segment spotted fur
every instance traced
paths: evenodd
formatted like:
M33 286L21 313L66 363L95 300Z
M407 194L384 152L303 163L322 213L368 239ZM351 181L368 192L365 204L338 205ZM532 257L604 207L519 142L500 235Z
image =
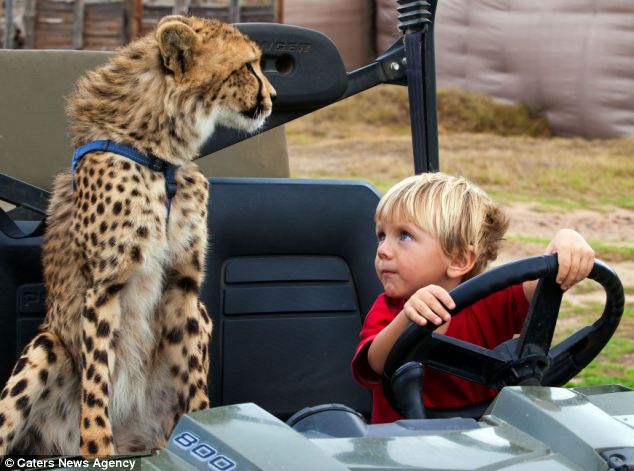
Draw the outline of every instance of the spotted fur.
M257 46L232 26L212 20L173 16L164 18L153 33L129 45L105 65L89 72L80 80L67 108L71 123L72 143L77 147L94 140L109 139L181 166L175 176L177 188L168 217L164 175L109 152L88 153L80 162L73 177L69 170L56 177L43 246L44 279L47 290L47 314L40 333L25 347L0 398L0 455L11 453L99 456L143 450L161 446L181 414L207 407L208 347L212 326L210 317L198 297L203 279L207 241L208 182L192 161L202 143L212 134L217 124L253 131L261 125L270 112L275 92L259 68L260 51Z

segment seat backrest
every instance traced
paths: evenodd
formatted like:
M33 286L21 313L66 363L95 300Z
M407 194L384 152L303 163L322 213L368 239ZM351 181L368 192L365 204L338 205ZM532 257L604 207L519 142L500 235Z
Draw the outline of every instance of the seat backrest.
M63 50L0 50L0 172L45 189L51 189L54 175L60 171L69 167L73 152L68 135L67 120L64 110L66 99L74 89L76 80L87 70L100 66L111 56L113 52ZM289 171L285 134L283 126L214 153L212 158L198 160L199 167L205 175L240 177L288 177Z
M343 403L369 416L370 394L353 382L350 365L364 316L381 290L372 265L376 248L373 216L379 197L373 189L364 183L279 179L212 179L209 217L210 249L207 262L207 278L203 288L202 297L214 319L210 380L212 405L255 402L278 417L285 418L305 406L331 402Z
M331 402L343 403L369 416L370 394L353 383L350 366L363 318L381 289L374 273L373 259L376 246L374 233L373 214L378 202L378 194L367 184L283 179L211 179L209 214L210 240L205 280L201 297L214 319L209 386L212 406L253 401L283 419L305 406ZM4 384L19 353L36 332L45 312L40 256L41 238L14 241L0 234L0 384ZM20 226L28 233L37 223L24 221Z
M4 387L13 366L23 348L36 333L45 313L45 293L42 281L41 256L42 237L17 240L9 238L0 232L0 326L0 388ZM38 224L34 222L19 222L20 228L26 233L30 233Z

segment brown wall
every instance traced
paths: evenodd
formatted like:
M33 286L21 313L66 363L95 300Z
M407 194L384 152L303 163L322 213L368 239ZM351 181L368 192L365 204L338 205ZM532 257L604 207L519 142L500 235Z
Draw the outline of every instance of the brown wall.
M283 0L283 19L284 23L302 26L319 31L329 36L337 46L342 56L347 69L350 70L366 64L373 54L372 25L373 13L372 0Z

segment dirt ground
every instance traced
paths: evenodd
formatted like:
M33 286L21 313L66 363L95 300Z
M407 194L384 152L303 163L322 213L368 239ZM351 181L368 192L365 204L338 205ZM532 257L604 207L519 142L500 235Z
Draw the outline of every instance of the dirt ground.
M634 236L634 210L619 208L612 208L608 211L604 212L585 210L575 210L563 212L544 212L536 210L535 205L528 203L513 203L504 207L511 218L511 225L509 229L509 235L536 237L550 239L559 229L568 227L577 230L588 240L601 242L615 246L631 247ZM500 255L497 263L502 263L519 258L538 254L544 249L537 244L527 243L506 243ZM625 287L634 287L634 261L626 260L610 260L609 263L619 275Z
M535 205L528 203L514 203L506 208L512 219L510 232L525 235L547 237L547 231L553 232L563 227L570 227L582 233L587 239L597 240L614 245L631 243L634 236L634 211L622 208L611 208L605 212L601 212L586 210L578 210L561 213L547 213L536 210Z

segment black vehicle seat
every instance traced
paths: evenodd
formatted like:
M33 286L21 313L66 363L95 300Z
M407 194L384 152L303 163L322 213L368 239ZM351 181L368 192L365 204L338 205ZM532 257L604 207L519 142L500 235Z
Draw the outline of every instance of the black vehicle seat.
M0 389L4 386L17 359L23 348L36 333L45 313L45 293L42 281L41 256L41 249L42 237L37 237L18 240L9 238L0 231ZM31 233L39 223L34 221L22 221L17 224L24 233Z
M212 405L254 402L283 419L306 406L330 402L343 403L369 416L371 395L353 382L350 365L363 319L381 288L374 274L373 261L375 249L373 214L378 202L378 194L366 184L282 179L219 179L211 179L209 215L210 237L206 276L201 296L214 320L209 387ZM34 336L45 312L40 256L41 238L13 240L0 233L0 320L0 383L5 383L16 359L26 343ZM37 222L20 222L22 229L29 233Z
M285 179L211 179L209 226L210 242L207 264L207 276L201 295L214 320L210 380L211 405L254 402L283 420L305 406L329 402L342 403L369 416L371 401L369 393L353 382L350 365L364 316L382 289L374 273L373 261L376 247L373 216L379 197L375 190L364 183Z

